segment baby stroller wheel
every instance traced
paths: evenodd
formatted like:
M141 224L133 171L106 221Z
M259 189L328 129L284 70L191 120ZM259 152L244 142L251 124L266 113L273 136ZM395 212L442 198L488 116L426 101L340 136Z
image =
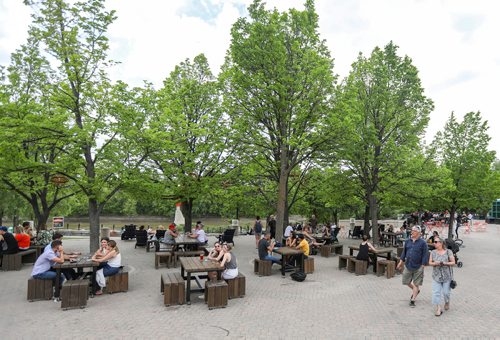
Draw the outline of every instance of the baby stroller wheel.
M460 268L464 265L463 264L460 260L457 264L458 268Z

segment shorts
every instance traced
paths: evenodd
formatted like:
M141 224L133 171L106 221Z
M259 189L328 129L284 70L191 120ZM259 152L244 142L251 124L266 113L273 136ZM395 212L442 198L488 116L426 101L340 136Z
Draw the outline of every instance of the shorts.
M256 239L260 239L261 237L261 233L255 233L255 237Z
M419 269L413 270L408 269L405 265L404 270L402 276L402 281L403 285L409 285L412 281L415 285L420 286L423 284L424 272L424 268L422 265Z

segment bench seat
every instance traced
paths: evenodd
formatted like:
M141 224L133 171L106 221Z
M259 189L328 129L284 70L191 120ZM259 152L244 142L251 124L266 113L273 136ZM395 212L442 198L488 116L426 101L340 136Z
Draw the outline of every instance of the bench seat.
M21 270L23 263L32 263L36 262L37 255L36 249L30 249L13 254L4 254L2 261L2 270L6 271L15 270Z
M164 296L164 306L177 305L181 305L185 303L185 282L180 273L165 273L161 275L161 282L160 289Z

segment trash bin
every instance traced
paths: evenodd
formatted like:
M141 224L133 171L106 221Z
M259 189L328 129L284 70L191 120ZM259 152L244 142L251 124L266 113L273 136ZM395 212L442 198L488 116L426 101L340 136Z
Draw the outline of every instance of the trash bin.
M101 227L101 232L100 234L101 238L106 237L110 238L110 228L104 227L102 229Z

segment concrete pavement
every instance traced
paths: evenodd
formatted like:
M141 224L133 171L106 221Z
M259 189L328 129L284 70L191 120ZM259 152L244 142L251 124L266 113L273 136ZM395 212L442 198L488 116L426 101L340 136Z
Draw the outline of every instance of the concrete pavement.
M373 275L359 276L337 269L338 257L323 258L315 255L315 271L302 283L292 281L288 275L284 278L280 275L278 266L273 266L273 276L259 277L253 274L253 260L256 256L254 236L236 236L234 252L237 257L240 271L246 275L246 297L229 301L228 308L209 310L196 293L191 296L192 305L165 307L159 287L160 272L180 272L179 268L154 270L154 252L147 253L143 248L134 249L135 241L117 241L122 254L123 262L129 269L129 292L89 298L87 308L63 311L58 303L51 301L30 302L26 300L27 282L33 266L25 264L20 272L0 272L0 338L5 339L51 338L184 339L228 338L233 339L261 339L340 338L344 339L379 338L500 338L500 297L499 293L500 271L500 226L490 224L485 232L473 232L462 237L465 247L457 254L464 264L462 268L454 268L458 287L452 291L451 308L440 317L434 317L431 301L431 268L426 268L424 283L414 309L409 307L410 289L402 285L400 275L390 279ZM64 249L88 252L88 238L63 239ZM340 239L343 245L359 244L359 240ZM212 235L210 243L216 239Z

